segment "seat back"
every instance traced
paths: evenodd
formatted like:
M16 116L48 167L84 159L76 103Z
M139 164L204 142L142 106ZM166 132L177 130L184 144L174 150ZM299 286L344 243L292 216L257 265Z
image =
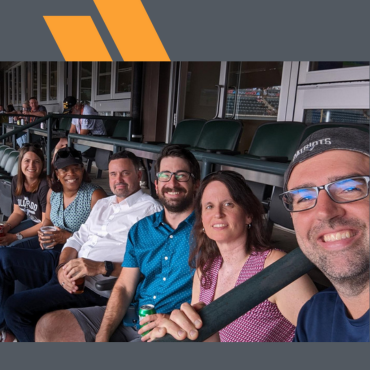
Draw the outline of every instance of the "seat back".
M10 173L10 176L14 177L14 176L18 174L18 170L19 156L18 157L17 155L16 160Z
M237 148L242 132L243 128L242 122L237 120L225 119L214 119L206 122L203 127L198 140L195 146L199 148L205 149L234 150Z
M284 227L288 229L293 230L294 228L291 217L290 213L285 208L282 202L279 198L279 196L284 190L280 187L274 187L269 206L268 219L273 223Z
M306 127L305 123L299 122L284 122L272 122L261 125L256 131L250 146L248 153L249 154L257 156L267 156L286 157L291 160L299 144L301 136Z
M97 148L95 155L95 160L96 166L98 169L99 170L104 171L108 169L108 166L109 158L112 153L113 152L109 151L103 149Z
M19 156L19 152L18 151L14 151L12 152L11 152L5 165L4 169L6 172L10 174L13 168L13 167Z
M199 139L199 137L206 120L202 119L186 119L178 123L174 132L171 140L171 144L180 144L184 145L195 146Z
M59 130L65 131L69 131L71 126L72 118L70 118L64 117L66 118L61 118L59 122Z
M114 132L116 126L119 121L115 120L104 120L104 124L107 136L112 136Z
M0 162L0 168L3 169L4 169L7 161L10 154L10 153L14 151L15 150L11 148L7 148L7 150L6 148L3 154L3 156Z
M119 120L116 125L112 135L112 138L117 138L124 139L128 141L131 141L131 118L124 118L120 120Z
M328 123L320 123L314 124L307 126L305 130L303 132L300 139L300 143L302 143L308 136L317 131L322 129L329 128L347 127L352 128L350 127L355 128L363 131L367 133L369 133L369 125L363 124L355 124L347 123L349 124L341 123L330 122Z
M9 149L9 146L5 145L1 145L0 148L0 163L6 149Z

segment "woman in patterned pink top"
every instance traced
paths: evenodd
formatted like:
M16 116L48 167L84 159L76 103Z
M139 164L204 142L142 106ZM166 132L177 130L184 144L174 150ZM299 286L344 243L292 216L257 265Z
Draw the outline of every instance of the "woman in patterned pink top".
M220 171L209 175L202 181L195 202L196 222L193 229L196 245L190 257L190 262L197 269L194 276L192 296L192 305L184 303L180 309L172 312L170 319L166 319L143 340L160 337L168 333L180 340L185 338L196 339L202 323L196 311L229 291L285 255L282 251L271 248L265 235L262 206L245 182L243 176L231 171ZM309 276L303 276L258 305L211 337L208 341L237 342L277 342L292 341L299 310L317 291Z

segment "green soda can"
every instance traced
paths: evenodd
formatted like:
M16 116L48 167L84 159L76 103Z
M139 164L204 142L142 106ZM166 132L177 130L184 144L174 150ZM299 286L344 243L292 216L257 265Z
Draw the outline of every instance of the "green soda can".
M155 314L156 312L154 305L148 304L140 307L139 312L139 321L141 321L141 319L149 315ZM144 336L150 332L150 330L145 332L140 336ZM140 325L140 329L141 328L146 325L147 325L147 323L143 325Z

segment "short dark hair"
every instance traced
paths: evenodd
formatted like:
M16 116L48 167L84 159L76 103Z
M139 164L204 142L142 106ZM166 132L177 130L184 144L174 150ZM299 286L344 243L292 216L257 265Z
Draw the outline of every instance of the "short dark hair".
M178 157L184 159L188 163L190 171L194 176L194 181L200 180L200 167L198 162L192 153L188 150L179 145L175 144L171 144L165 146L156 162L155 169L157 174L160 170L160 164L163 158L170 157Z
M31 96L33 97L30 97L28 101L33 100L31 99L37 100L37 97Z
M124 150L117 153L113 154L109 157L109 164L112 160L123 159L130 159L134 166L137 173L140 169L141 163L140 164L140 159L133 153L129 151Z

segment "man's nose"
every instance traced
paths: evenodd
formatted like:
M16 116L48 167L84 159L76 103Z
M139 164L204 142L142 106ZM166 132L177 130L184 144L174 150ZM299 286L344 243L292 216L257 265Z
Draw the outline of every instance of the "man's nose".
M323 190L319 192L317 201L316 205L313 209L317 212L318 219L331 219L339 216L343 216L345 213L345 209L342 204L337 203L332 200L325 190Z

